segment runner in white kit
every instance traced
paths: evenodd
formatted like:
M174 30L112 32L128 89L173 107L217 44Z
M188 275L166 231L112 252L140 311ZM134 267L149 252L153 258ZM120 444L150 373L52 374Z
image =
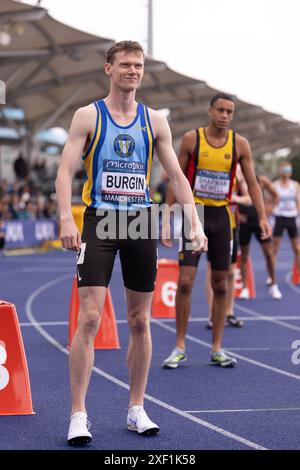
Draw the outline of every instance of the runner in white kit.
M275 225L273 235L273 239L275 259L279 249L282 237L284 231L287 230L295 257L295 261L300 273L300 249L297 222L297 217L300 213L300 187L299 183L291 178L292 174L292 166L290 162L284 160L279 167L279 179L274 182L274 185L279 197L279 204L274 208L273 213L275 217Z

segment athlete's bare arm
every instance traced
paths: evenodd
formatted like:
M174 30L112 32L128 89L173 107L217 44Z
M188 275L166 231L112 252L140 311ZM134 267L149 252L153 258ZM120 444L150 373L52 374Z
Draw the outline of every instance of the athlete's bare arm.
M184 174L185 174L190 155L195 147L196 143L196 136L195 131L188 131L183 137L181 142L178 160L180 167ZM170 247L172 246L171 231L169 211L163 212L161 241L165 246ZM170 208L176 201L172 188L168 183L166 193L166 203Z
M63 248L79 250L81 242L81 237L73 218L71 206L72 188L72 180L85 147L91 133L91 128L95 125L96 119L96 111L94 105L90 105L76 111L72 120L67 141L64 148L58 171L57 177L55 182L57 198L60 214L61 232L60 236Z
M196 143L196 135L195 131L189 131L183 136L180 147L178 160L180 168L185 175L186 168L191 154L194 150ZM166 203L170 206L175 203L176 199L172 190L171 185L168 185L167 189L166 198Z
M269 194L270 198L266 206L267 215L271 215L272 212L275 206L276 207L279 203L279 196L273 184L270 180L269 178L264 175L260 175L259 178L260 183L263 189Z
M262 232L260 237L263 239L269 238L272 234L272 230L270 225L268 222L265 210L262 192L257 180L255 173L254 168L251 150L248 140L238 135L236 137L237 148L237 152L242 171L246 182L251 199L255 208L257 212L260 226Z
M237 165L236 176L237 181L240 195L234 194L232 194L231 198L231 202L239 204L248 205L252 203L248 190L247 185L244 178L240 165Z
M176 199L182 207L186 205L190 207L192 211L191 215L192 239L195 243L195 252L199 252L207 249L207 240L197 213L191 188L189 183L182 171L172 145L172 138L170 128L166 118L157 112L151 110L150 117L154 132L156 149L158 157L164 168L169 178L170 185Z
M300 187L299 183L295 181L297 191L296 196L296 201L298 213L299 216L300 214Z

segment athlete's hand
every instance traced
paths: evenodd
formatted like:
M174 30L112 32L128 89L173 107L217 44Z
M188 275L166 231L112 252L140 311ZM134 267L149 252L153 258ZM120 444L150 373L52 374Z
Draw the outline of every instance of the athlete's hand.
M161 235L161 241L164 246L168 247L172 247L173 243L172 239L171 238L171 228L170 223L166 222L162 224Z
M239 222L243 224L247 223L248 218L247 217L245 214L238 213Z
M73 217L61 218L60 237L61 243L64 248L71 250L76 250L76 251L80 250L81 242L81 235L74 221Z
M202 228L202 227L195 230L192 229L190 233L190 238L192 245L194 249L192 253L195 254L199 254L199 253L207 251L208 247L208 240Z
M271 204L265 203L265 209L267 217L270 217L272 214L274 206Z
M239 196L235 194L232 194L230 199L230 203L238 203L239 201Z
M261 233L260 238L263 240L265 240L271 237L272 235L272 229L267 219L266 218L259 220L259 225L261 229Z

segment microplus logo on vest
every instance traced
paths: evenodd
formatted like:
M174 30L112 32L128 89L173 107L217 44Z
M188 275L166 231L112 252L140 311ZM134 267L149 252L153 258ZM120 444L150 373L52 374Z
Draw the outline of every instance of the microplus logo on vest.
M117 155L122 158L126 158L130 157L133 153L135 149L135 142L133 138L130 135L126 134L122 134L118 136L117 136L114 142L114 149Z

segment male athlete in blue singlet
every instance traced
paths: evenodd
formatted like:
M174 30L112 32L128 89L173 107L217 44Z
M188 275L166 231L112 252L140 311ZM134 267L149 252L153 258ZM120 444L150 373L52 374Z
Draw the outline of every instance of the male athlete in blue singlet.
M191 233L195 254L207 249L207 241L197 214L190 185L181 170L172 145L171 134L166 118L159 113L135 101L135 94L144 74L144 51L138 42L125 41L116 44L108 51L105 72L110 79L110 91L108 97L77 110L72 121L69 137L65 146L56 182L57 195L60 212L62 245L66 248L78 250L77 273L80 301L78 327L72 343L70 354L70 373L72 404L68 441L70 445L86 444L92 439L88 426L85 400L94 359L93 341L99 327L100 317L116 254L119 250L126 295L128 320L130 331L128 358L130 393L127 428L142 434L151 435L159 431L159 427L149 419L143 407L144 396L151 357L151 340L149 324L150 310L156 275L156 240L150 237L151 225L145 238L130 237L130 228L138 216L136 211L142 213L146 222L151 220L149 185L151 166L154 147L171 183L176 198L182 206L188 205L190 210ZM83 191L83 200L86 205L82 238L73 220L71 209L71 183L78 162L82 154L88 176ZM114 221L117 229L105 231L104 219L108 216Z

